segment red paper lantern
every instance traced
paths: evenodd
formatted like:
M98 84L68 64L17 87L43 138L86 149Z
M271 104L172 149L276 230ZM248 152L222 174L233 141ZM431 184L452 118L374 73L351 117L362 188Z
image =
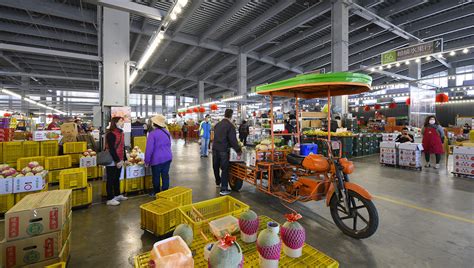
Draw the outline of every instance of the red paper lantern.
M9 113L4 113L3 117L4 116L5 117L9 117L13 114Z
M435 99L437 103L444 103L449 101L449 99L448 95L447 95L443 93L438 93L440 94L437 94Z
M391 109L395 109L397 106L398 105L394 102L390 103L388 107Z
M364 112L365 111L367 112L371 110L370 106L366 105L364 108Z
M205 113L205 111L206 111L204 107L199 107L199 112L201 113Z
M211 110L214 111L218 110L218 105L216 104L211 104L210 107Z
M186 114L192 114L193 111L191 109L187 109L186 112Z
M381 109L381 105L379 104L375 104L374 107L375 110L380 110Z
M407 106L410 106L411 102L410 98L407 98L405 102Z
M194 107L193 110L194 113L198 113L199 112L199 108L198 107Z

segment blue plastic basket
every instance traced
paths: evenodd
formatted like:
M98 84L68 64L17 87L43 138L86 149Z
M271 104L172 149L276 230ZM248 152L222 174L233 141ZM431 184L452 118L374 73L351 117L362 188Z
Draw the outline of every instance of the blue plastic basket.
M317 154L318 152L318 148L317 144L310 144L306 143L308 144L301 144L300 149L300 155L305 156L309 155L310 153Z

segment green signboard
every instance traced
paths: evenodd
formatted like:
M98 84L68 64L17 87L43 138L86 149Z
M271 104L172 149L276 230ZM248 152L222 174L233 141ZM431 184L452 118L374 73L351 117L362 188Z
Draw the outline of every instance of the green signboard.
M381 64L388 64L399 61L430 55L434 53L438 53L443 51L443 43L442 39L436 39L431 41L417 44L415 45L391 51L386 52L381 55Z

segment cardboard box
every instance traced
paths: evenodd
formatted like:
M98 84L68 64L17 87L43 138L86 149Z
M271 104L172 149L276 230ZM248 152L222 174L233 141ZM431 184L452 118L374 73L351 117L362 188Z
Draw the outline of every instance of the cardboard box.
M7 241L16 240L42 234L59 231L63 226L67 219L71 211L71 196L72 190L55 190L31 194L26 196L5 214L5 237Z
M421 143L401 143L398 145L398 149L400 150L417 151L422 151L423 149L423 147Z
M126 169L126 178L133 178L144 177L145 175L145 167L143 166L137 165L133 165L131 166L127 166Z
M311 120L311 127L314 128L322 128L322 121L320 120Z
M460 154L473 155L474 157L474 147L456 146L453 149L453 154Z
M311 126L311 121L309 120L302 120L301 127L302 128L310 128Z
M61 131L59 130L47 130L43 131L34 131L33 134L33 140L36 141L56 140L60 140L62 138Z
M45 178L41 176L27 176L23 177L19 177L13 178L13 193L17 193L30 192L43 190L46 184Z
M62 231L58 231L56 232L48 233L33 237L14 241L6 242L4 248L4 256L6 268L19 267L37 263L46 260L58 257L60 254L63 244Z
M9 178L7 179L0 179L0 195L7 194L9 194L13 193L13 178Z
M60 253L58 257L44 261L25 266L27 268L43 268L46 266L55 264L59 262L67 262L69 258L70 253L71 237L72 235L70 234L63 246Z
M82 157L79 159L80 163L80 167L93 167L97 166L96 157L97 156L89 156L87 157Z
M63 136L69 135L73 135L77 137L78 133L78 128L77 124L73 123L65 123L61 125L60 129Z
M390 141L384 141L380 142L380 148L398 148L398 147L400 143L398 143Z
M399 134L393 133L382 133L382 141L387 142L394 142L396 139L398 135Z

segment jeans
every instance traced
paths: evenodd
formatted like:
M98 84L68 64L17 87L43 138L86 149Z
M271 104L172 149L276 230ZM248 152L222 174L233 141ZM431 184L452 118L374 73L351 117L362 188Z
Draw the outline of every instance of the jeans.
M247 145L246 141L247 143L247 136L249 135L245 134L242 134L244 135L239 135L240 142L241 141L244 145L245 146Z
M170 161L156 165L151 166L152 174L153 189L155 194L165 190L169 189L169 172L171 163L171 159ZM160 181L160 177L162 181L162 186L160 182Z
M106 166L106 178L107 178L106 182L107 200L111 200L115 197L120 195L120 177L122 168L118 168L115 166Z
M221 190L228 190L228 181L230 164L229 160L230 154L229 152L223 152L213 151L213 167L216 185L222 184L221 185Z
M441 159L441 154L435 154L436 162L436 164L440 164L439 163ZM424 153L425 157L426 163L429 163L430 161L430 154L426 153Z
M200 151L201 156L206 156L208 155L208 151L210 140L211 139L201 138L201 153Z

